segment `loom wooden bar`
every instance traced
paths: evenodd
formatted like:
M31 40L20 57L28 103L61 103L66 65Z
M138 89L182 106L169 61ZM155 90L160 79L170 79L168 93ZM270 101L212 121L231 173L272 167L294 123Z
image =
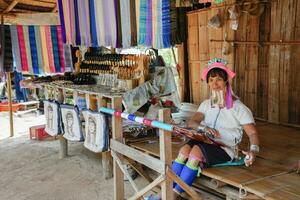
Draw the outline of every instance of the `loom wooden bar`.
M171 132L165 131L159 128L160 151L160 159L165 165L164 167L170 168L172 163L172 149ZM162 197L161 195L162 200L165 200L172 199L173 193L173 183L171 178L167 176L165 181L161 184L161 188L162 192L161 191ZM159 112L159 121L161 121L165 123L169 123L170 121L170 109L160 109Z
M114 159L113 164L113 170L114 178L113 176L114 188L114 200L123 200L124 198L124 181L123 183L124 176L119 166L118 166L116 161ZM123 137L122 130L122 119L118 117L112 116L112 140L110 141L121 141ZM117 110L121 110L122 108L122 98L118 97L113 97L112 100L112 105L113 109Z
M8 88L7 87L8 94L8 98L9 110L9 114L10 130L10 137L13 137L14 135L14 129L13 118L12 103L12 92L11 77L11 73L9 72L7 72L7 78Z
M160 160L151 156L148 155L140 151L130 147L122 143L115 140L111 140L111 148L112 150L122 154L154 170L162 174L166 173L165 172L165 167L164 163Z

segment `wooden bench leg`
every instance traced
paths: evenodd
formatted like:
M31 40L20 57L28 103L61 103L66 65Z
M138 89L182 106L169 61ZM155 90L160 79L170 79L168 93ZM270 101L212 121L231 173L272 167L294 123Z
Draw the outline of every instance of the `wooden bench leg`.
M107 151L102 153L102 160L103 174L103 178L105 179L109 179L113 177L113 164L112 164L113 162L112 157L110 151Z
M59 158L62 159L66 157L67 157L68 151L68 143L66 139L62 136L60 136L60 147Z

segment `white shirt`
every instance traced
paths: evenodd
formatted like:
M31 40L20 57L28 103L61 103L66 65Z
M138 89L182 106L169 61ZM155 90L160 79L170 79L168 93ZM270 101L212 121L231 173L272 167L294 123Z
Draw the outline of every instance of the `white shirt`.
M231 109L215 107L211 107L211 100L209 99L201 103L197 111L204 114L204 119L201 124L209 127L214 128L219 131L221 137L215 139L216 142L220 142L226 145L228 147L222 147L232 159L236 156L235 151L236 145L240 143L242 139L243 131L242 125L255 123L252 113L248 107L243 104L240 100L235 100Z

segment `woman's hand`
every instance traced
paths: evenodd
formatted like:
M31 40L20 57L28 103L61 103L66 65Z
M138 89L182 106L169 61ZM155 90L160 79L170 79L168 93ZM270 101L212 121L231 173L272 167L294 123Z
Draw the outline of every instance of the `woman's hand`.
M207 127L205 127L205 133L207 133L211 135L215 138L220 138L220 133L215 129Z
M242 153L246 156L244 162L245 160L245 164L247 168L248 167L253 164L254 160L255 162L256 154L254 152L248 151L242 151Z

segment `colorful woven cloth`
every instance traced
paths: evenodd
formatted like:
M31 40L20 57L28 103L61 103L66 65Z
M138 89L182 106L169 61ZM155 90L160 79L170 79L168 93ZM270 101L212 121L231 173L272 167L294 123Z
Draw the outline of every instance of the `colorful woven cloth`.
M37 48L36 44L35 31L33 26L29 26L28 29L29 37L30 47L32 63L33 71L34 74L39 74L38 56Z
M170 36L171 36L170 33L170 1L168 0L162 0L162 25L163 43L163 48L167 48L171 47Z
M138 43L142 45L146 45L147 28L147 1L149 0L140 0L140 4L139 17L139 41Z
M0 66L4 66L3 67L0 71L4 71L9 72L13 71L13 60L12 49L11 34L9 26L5 25L1 25L0 30L1 28L0 37Z
M12 49L13 53L14 65L16 71L21 72L22 70L21 65L22 67L21 62L21 60L19 46L18 36L17 27L15 26L10 26L11 35L12 43Z
M121 20L122 36L123 48L127 48L131 46L131 23L130 16L131 18L130 11L130 1L132 0L121 0L120 2Z

